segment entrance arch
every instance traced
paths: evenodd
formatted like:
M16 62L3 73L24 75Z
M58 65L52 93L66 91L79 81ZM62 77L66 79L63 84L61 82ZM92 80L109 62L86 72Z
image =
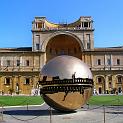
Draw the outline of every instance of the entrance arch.
M79 42L78 42L76 38L72 37L71 35L63 34L58 34L60 35L56 35L49 40L46 47L46 59L47 61L53 58L54 57L58 56L59 55L68 55L76 57L80 59L82 59L82 47Z
M96 80L97 84L96 82L97 86L96 84L97 88L97 92L100 94L105 93L106 88L105 85L106 87L105 82L105 77L102 75L98 75L96 76Z

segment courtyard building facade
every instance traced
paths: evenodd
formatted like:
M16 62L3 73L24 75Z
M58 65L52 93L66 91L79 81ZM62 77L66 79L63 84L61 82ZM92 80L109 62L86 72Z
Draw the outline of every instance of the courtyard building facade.
M38 82L42 80L40 73L41 68L51 59L57 56L62 55L68 55L76 57L80 59L86 63L89 67L93 73L94 87L94 91L99 94L108 93L122 93L123 87L123 47L96 48L94 48L94 34L93 21L90 16L81 16L78 20L72 23L66 24L68 23L61 23L57 24L49 22L45 17L35 17L32 23L32 47L5 48L0 48L0 94L35 94L36 90L40 89L40 83Z

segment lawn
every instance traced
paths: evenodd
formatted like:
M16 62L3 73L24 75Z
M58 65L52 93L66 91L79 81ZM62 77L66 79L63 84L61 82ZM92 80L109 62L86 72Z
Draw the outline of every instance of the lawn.
M96 96L92 96L88 102L90 105L123 105L123 95L100 95Z
M43 103L44 102L41 96L0 96L0 105L7 106L16 106L31 105L39 105ZM121 95L99 95L95 96L92 96L88 102L88 104L93 105L123 105L123 96Z
M42 98L40 97L42 96L0 96L0 105L7 106L16 106L31 105L39 105L43 103L44 102Z

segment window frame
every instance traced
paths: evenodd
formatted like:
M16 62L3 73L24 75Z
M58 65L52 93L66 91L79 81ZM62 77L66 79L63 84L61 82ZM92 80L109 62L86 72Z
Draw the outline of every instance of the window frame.
M119 76L117 78L118 83L122 83L122 78L123 77Z
M30 61L28 60L26 60L26 66L30 66Z
M98 81L97 79L98 83L100 83L102 82L102 78L100 77L98 77Z
M28 77L26 78L25 79L24 85L30 85L30 78Z
M6 66L11 66L11 61L10 60L6 60Z
M5 85L10 85L11 82L11 78L9 77L5 77L4 84Z
M20 66L20 60L17 60L16 62L16 66Z
M110 67L111 63L111 59L109 57L107 60L107 65L109 65Z
M117 59L117 65L120 65L120 59Z
M101 59L97 59L97 65L101 65Z
M40 44L38 43L36 43L36 50L40 50Z

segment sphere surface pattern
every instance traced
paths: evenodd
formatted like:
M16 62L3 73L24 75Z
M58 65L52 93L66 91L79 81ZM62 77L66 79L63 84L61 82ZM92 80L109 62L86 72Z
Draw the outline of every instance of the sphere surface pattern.
M81 77L79 78L88 78L92 79L92 74L90 70L86 64L81 60L77 58L72 56L62 55L63 56L54 57L56 58L52 59L42 68L41 73L42 75L49 76L54 76L52 77L59 76L61 80L62 79L70 79L73 74L75 73L75 77L77 78Z
M49 105L55 109L62 111L71 111L75 110L79 108L87 102L91 95L93 86L92 74L89 68L84 62L79 59L72 56L62 55L63 56L58 56L52 59L45 65L44 66L41 71L41 75L43 76L43 80L41 81L40 82L42 86L40 90L41 93L45 102Z

